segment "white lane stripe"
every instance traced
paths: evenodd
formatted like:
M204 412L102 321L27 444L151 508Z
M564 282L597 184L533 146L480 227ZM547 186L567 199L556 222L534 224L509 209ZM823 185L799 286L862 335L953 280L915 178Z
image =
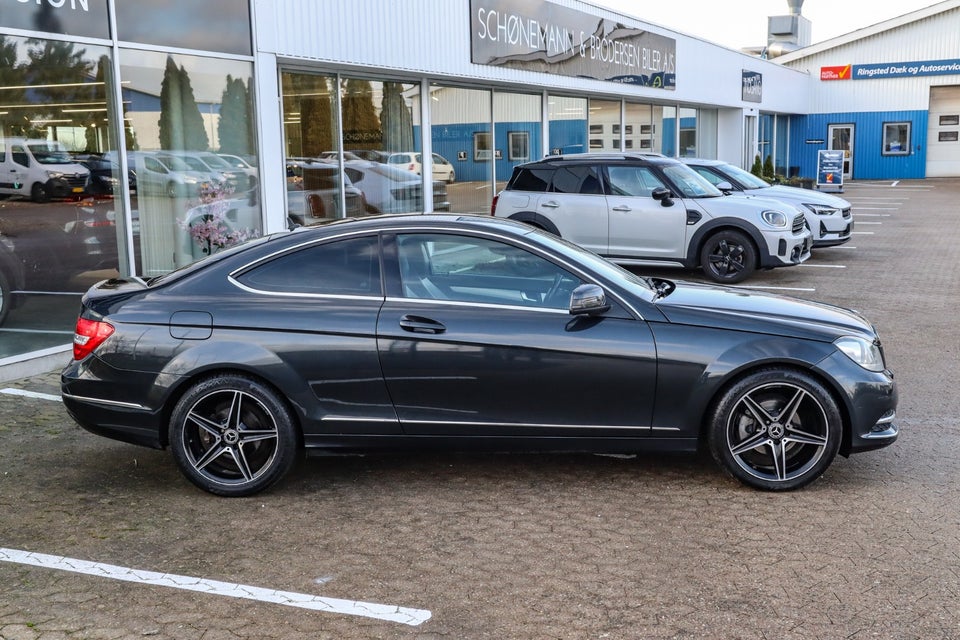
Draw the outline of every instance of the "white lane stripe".
M875 235L875 233L871 231L867 232L863 231L855 231L851 232L851 235Z
M58 395L54 395L13 388L7 388L0 390L0 393L38 399L60 402L62 398Z
M846 265L817 264L803 263L797 266L811 267L818 268L835 268L840 269L847 268Z
M743 285L739 286L735 285L727 285L731 288L752 289L791 291L816 292L816 288L799 288L791 287L769 286Z
M881 225L884 223L881 221L862 221L862 220L857 222L858 225Z
M432 615L430 611L380 604L321 597L302 593L280 591L186 576L131 569L112 565L4 548L0 548L0 561L65 571L130 582L200 592L210 594L265 602L306 609L364 617L416 626L430 619Z

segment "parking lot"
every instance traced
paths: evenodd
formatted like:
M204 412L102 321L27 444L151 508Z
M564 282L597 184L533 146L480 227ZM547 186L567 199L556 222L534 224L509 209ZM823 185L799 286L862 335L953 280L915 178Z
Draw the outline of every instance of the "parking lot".
M848 245L817 251L805 265L759 273L745 285L858 309L876 324L900 386L900 440L889 448L836 460L825 476L805 490L784 494L753 492L723 474L708 457L437 454L308 459L275 488L249 499L221 499L195 489L178 472L170 455L97 437L77 428L60 405L57 371L0 386L0 639L113 638L255 639L342 638L571 638L923 639L960 637L960 446L960 398L953 387L960 376L960 227L957 223L960 180L849 183L843 196L853 203L856 229ZM667 277L699 279L693 272L659 271Z

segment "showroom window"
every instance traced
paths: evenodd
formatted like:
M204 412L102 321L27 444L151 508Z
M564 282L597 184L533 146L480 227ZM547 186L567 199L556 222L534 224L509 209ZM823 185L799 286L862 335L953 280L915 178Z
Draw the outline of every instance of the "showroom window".
M119 40L124 41L243 55L252 55L251 25L249 0L165 0L115 0Z
M911 146L911 122L889 122L883 124L883 142L882 155L888 156L895 155L909 155Z
M289 221L296 224L309 224L320 221L376 213L397 213L424 210L422 167L418 130L419 84L330 75L283 72L282 78L287 187L287 208ZM445 184L434 185L437 200L444 201Z
M120 170L107 156L116 153L112 101L114 89L110 48L48 39L0 36L0 58L4 62L0 87L0 191L4 211L0 225L0 358L70 342L81 292L103 278L119 275L126 265L117 240L124 234L123 217L113 196L120 183Z
M500 191L511 177L514 167L521 163L541 158L542 140L542 95L505 92L494 92L493 98L494 108L494 132L496 193Z
M137 177L131 204L138 216L139 236L135 241L141 276L156 276L261 234L261 211L256 173L257 160L252 94L253 63L246 61L124 49L119 53L124 102L124 117L127 124L127 164ZM227 169L208 156L224 154L244 160L251 168L244 170Z
M455 171L457 183L475 183L466 188L450 189L446 209L460 213L489 213L493 194L492 179L494 162L505 156L501 147L497 149L492 138L492 93L487 90L431 85L429 106L432 126L430 132L432 150L451 163ZM438 199L437 189L441 183L434 174L434 202Z
M577 153L583 153L588 151L588 129L587 125L588 103L586 98L569 97L550 95L548 99L548 113L549 145L550 153L554 155Z

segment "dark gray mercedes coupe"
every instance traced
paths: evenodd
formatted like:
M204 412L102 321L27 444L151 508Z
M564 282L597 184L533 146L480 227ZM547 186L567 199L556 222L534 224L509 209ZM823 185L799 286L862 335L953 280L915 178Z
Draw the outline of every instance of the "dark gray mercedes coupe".
M796 489L818 478L837 456L879 448L895 442L897 390L873 326L860 316L842 308L744 290L639 277L580 248L522 223L481 216L419 214L352 219L259 238L153 280L132 278L103 281L86 292L74 339L74 358L62 372L63 401L75 421L93 433L149 447L170 448L185 477L208 492L234 497L263 490L287 474L301 450L311 453L445 449L587 452L692 451L705 446L724 469L749 486L770 490Z

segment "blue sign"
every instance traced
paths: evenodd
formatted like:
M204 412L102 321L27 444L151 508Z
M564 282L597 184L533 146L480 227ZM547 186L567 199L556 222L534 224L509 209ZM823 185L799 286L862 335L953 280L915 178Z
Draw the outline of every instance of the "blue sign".
M818 152L817 187L836 187L842 190L843 180L844 151L821 150Z
M902 62L853 65L852 70L852 79L857 80L890 78L899 77L912 77L936 75L960 75L960 59L913 62Z

